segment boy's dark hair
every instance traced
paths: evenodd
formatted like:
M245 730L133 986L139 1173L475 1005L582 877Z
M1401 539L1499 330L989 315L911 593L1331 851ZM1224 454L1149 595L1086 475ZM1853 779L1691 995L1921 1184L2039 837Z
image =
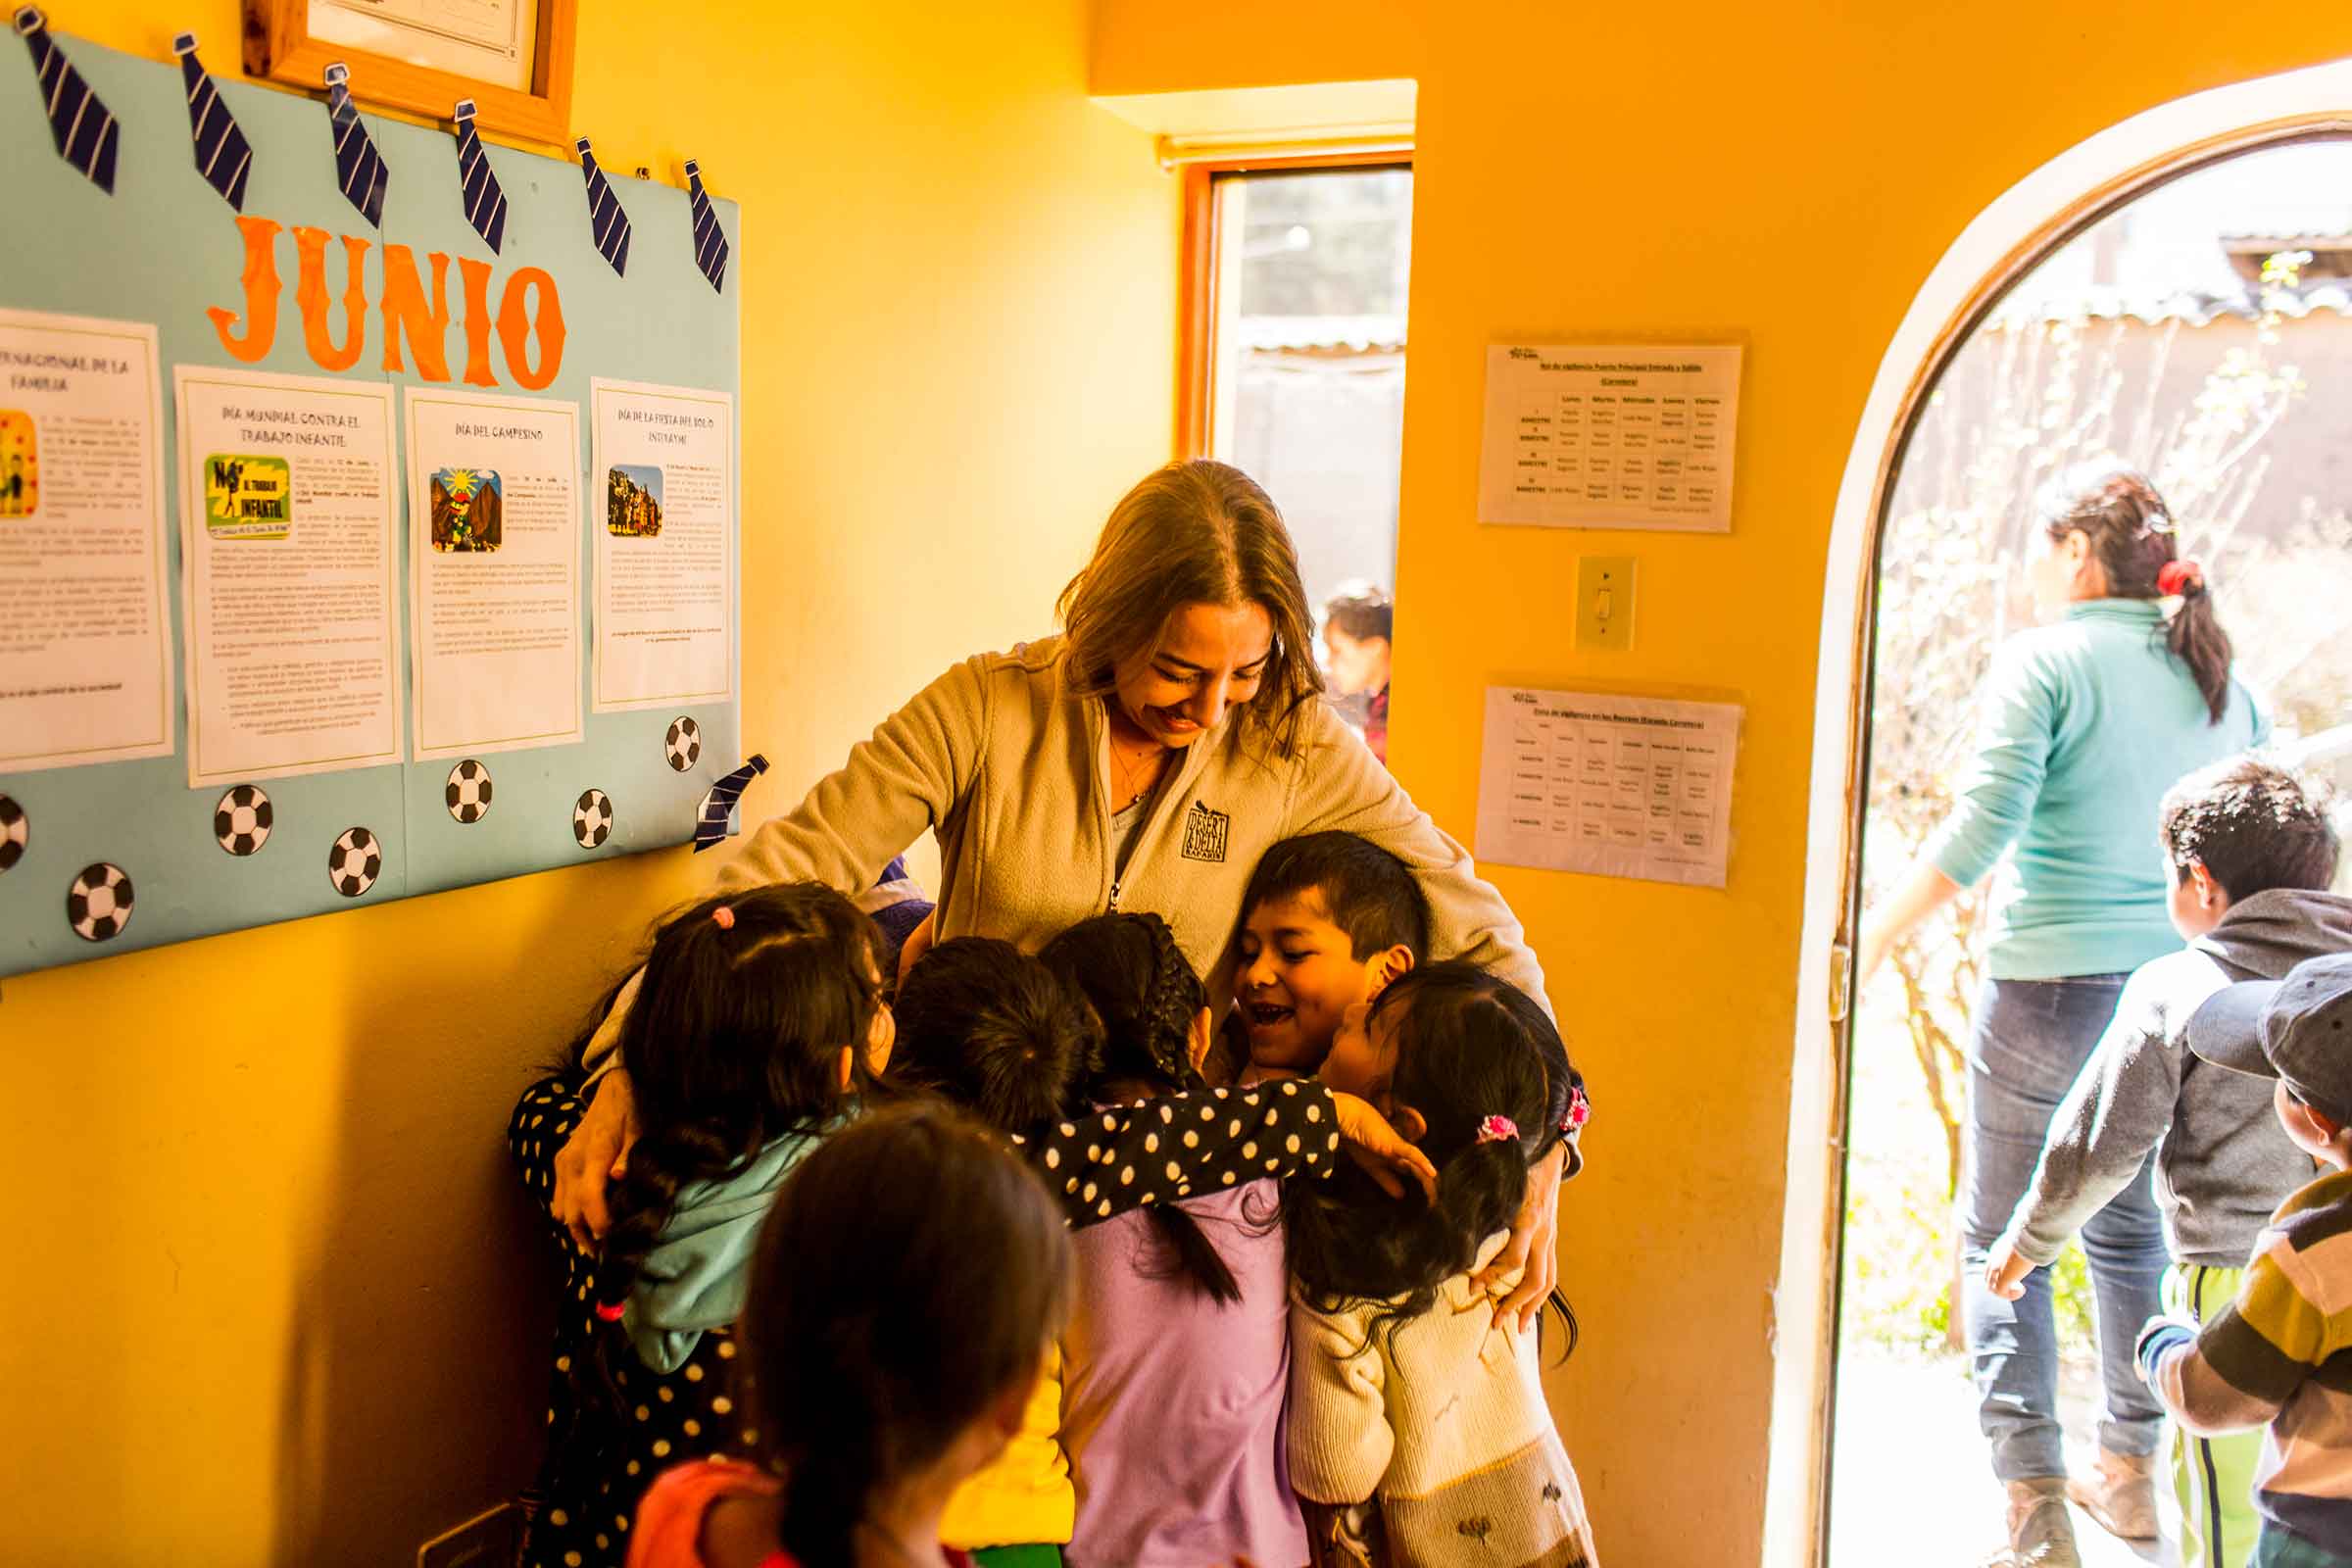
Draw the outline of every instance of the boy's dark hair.
M1371 1322L1375 1332L1389 1332L1433 1307L1442 1282L1470 1268L1485 1238L1511 1226L1524 1197L1531 1170L1562 1137L1573 1085L1580 1085L1555 1025L1530 998L1499 977L1467 962L1455 960L1418 967L1387 988L1372 1007L1374 1017L1395 1013L1397 1041L1392 1091L1396 1104L1414 1108L1428 1125L1419 1145L1440 1173L1435 1202L1425 1204L1416 1186L1399 1204L1348 1162L1326 1181L1289 1183L1284 1212L1291 1268L1308 1299L1321 1311L1338 1311L1359 1301L1391 1302ZM1488 1120L1498 1115L1514 1125L1516 1137L1482 1138ZM1556 1294L1573 1348L1577 1325Z
M788 1478L780 1529L783 1544L801 1563L847 1564L856 1560L854 1535L878 1488L933 1463L955 1439L1038 1363L1068 1315L1074 1265L1061 1212L1035 1176L991 1133L942 1104L918 1102L864 1116L812 1152L784 1183L762 1229L740 1324L747 1351L738 1361L738 1391L757 1433L754 1459Z
M1334 830L1288 838L1267 849L1254 870L1242 903L1245 919L1264 902L1319 893L1333 923L1348 933L1353 957L1361 961L1397 945L1406 948L1417 964L1428 959L1431 918L1427 901L1412 871L1396 857L1354 834Z
M1393 602L1387 593L1375 586L1358 583L1344 589L1326 603L1325 623L1357 640L1379 639L1393 641Z
M1041 1122L1060 1119L1074 1091L1092 1075L1100 1049L1100 1033L1086 1004L1046 964L1003 940L965 936L938 944L917 960L899 988L894 1009L898 1032L891 1076L906 1084L931 1090L1005 1132L1026 1133Z
M2326 890L2333 883L2340 846L2328 817L2324 789L2254 754L2242 754L2184 776L2163 797L2158 834L2178 882L2191 861L2200 861L2232 903L2271 889Z
M1163 1093L1181 1093L1205 1087L1190 1058L1191 1028L1206 1002L1206 990L1159 914L1144 913L1097 915L1068 929L1048 944L1039 956L1090 1004L1103 1030L1100 1065L1082 1089L1094 1101L1108 1100L1111 1083L1140 1081ZM1222 1256L1190 1215L1170 1201L1146 1209L1174 1258L1177 1271L1220 1305L1240 1301L1242 1292Z
M814 883L796 883L705 898L659 927L618 1040L619 1064L629 1073L640 1133L609 1200L612 1217L595 1275L596 1301L609 1307L627 1301L685 1186L733 1173L766 1145L790 1133L818 1131L840 1113L839 1057L844 1047L852 1052L852 1094L875 1092L864 1050L880 996L880 936L872 922L838 892ZM574 1384L591 1399L614 1400L612 1365L630 1354L616 1326L596 1336L592 1367L573 1372Z

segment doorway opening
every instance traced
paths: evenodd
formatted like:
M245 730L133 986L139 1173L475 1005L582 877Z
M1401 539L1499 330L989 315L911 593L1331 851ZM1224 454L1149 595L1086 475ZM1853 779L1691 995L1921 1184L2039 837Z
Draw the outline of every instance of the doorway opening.
M1867 916L1948 819L1974 748L1976 697L1999 642L2034 622L2023 567L2035 490L2076 463L2115 458L2148 472L2172 507L2182 555L2203 562L2244 679L2268 701L2277 751L2308 771L2352 783L2352 140L2296 130L2153 172L2047 236L1933 362L1879 489L1861 774L1860 898ZM1835 1568L1890 1561L1977 1563L2000 1544L2002 1516L1961 1339L1955 1200L1961 1185L1968 1044L1991 908L2007 883L1999 870L1905 938L1855 996L1847 1032L1827 1554ZM2086 1475L2100 1392L2082 1253L2073 1246L2053 1268L2070 1468ZM2171 1544L2127 1546L2078 1512L2075 1531L2086 1565L2173 1559Z

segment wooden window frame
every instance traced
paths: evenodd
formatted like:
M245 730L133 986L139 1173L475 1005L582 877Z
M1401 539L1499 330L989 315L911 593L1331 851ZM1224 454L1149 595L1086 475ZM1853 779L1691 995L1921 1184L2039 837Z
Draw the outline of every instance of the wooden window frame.
M1176 392L1176 457L1208 457L1212 440L1213 377L1216 363L1217 259L1221 226L1215 185L1221 176L1285 171L1411 168L1414 156L1408 148L1389 151L1282 155L1204 160L1184 165L1182 246L1180 272L1178 385Z

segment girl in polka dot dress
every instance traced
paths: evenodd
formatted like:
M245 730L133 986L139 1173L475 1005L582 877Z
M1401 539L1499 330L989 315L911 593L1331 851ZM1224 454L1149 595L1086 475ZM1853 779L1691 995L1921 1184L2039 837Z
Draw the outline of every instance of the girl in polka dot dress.
M620 1564L640 1494L664 1466L757 1441L732 1390L733 1333L760 1222L784 1176L873 1089L893 1043L892 1016L880 997L881 954L876 926L836 892L799 883L701 902L658 931L619 1051L633 1078L641 1132L612 1192L612 1222L598 1252L583 1251L550 1219L565 1272L551 1386L548 1451L538 1480L522 1562L548 1568ZM576 1078L556 1078L532 1087L516 1109L509 1134L527 1190L545 1204L553 1193L552 1163L581 1112Z

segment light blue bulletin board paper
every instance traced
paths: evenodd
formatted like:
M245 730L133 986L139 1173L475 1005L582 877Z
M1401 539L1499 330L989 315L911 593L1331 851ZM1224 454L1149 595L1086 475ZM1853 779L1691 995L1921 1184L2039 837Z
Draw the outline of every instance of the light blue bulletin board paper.
M342 379L463 390L468 357L462 258L489 266L485 309L495 317L517 270L542 269L561 307L564 335L560 370L542 389L518 386L496 328L489 335L490 395L564 399L580 405L578 574L584 585L607 484L587 471L591 376L739 394L738 269L717 291L696 268L687 193L621 175L612 179L635 230L622 277L594 249L581 171L569 162L493 147L487 153L510 203L502 253L493 254L466 220L454 139L445 131L364 117L390 173L378 233L339 192L325 102L215 78L254 152L244 216L276 223L277 319L270 351L248 368L229 354L207 310L229 312L228 333L249 331L239 217L197 172L182 82L174 63L136 59L60 32L54 37L120 125L115 192L106 193L57 156L28 51L13 39L0 46L0 189L7 193L0 256L0 306L157 325L164 424L156 434L169 547L175 756L0 775L0 791L24 812L23 850L0 877L0 976L688 841L703 794L741 759L737 701L699 701L676 711L588 712L594 605L581 596L581 743L491 754L466 778L451 759L247 782L268 795L271 820L258 851L232 855L215 828L222 788L188 788L180 508L172 371L177 364L322 376L306 347L293 228L324 229L328 330L338 344L346 335L344 235L365 240L365 349ZM401 372L386 371L385 246L408 246L430 298L432 255L446 255L448 382L425 380L404 338ZM395 579L403 756L414 749L406 428L396 436ZM133 888L129 918L109 941L85 941L69 922L69 895L84 868L100 861L119 867ZM611 825L601 843L581 844L574 809L590 790L605 798ZM366 861L348 848L363 827L380 864L363 893L348 896L329 880L333 864L351 886ZM718 201L718 220L740 255L736 205ZM700 744L672 744L680 717ZM740 474L740 430L730 452L730 477ZM523 352L535 374L541 345L532 337Z

